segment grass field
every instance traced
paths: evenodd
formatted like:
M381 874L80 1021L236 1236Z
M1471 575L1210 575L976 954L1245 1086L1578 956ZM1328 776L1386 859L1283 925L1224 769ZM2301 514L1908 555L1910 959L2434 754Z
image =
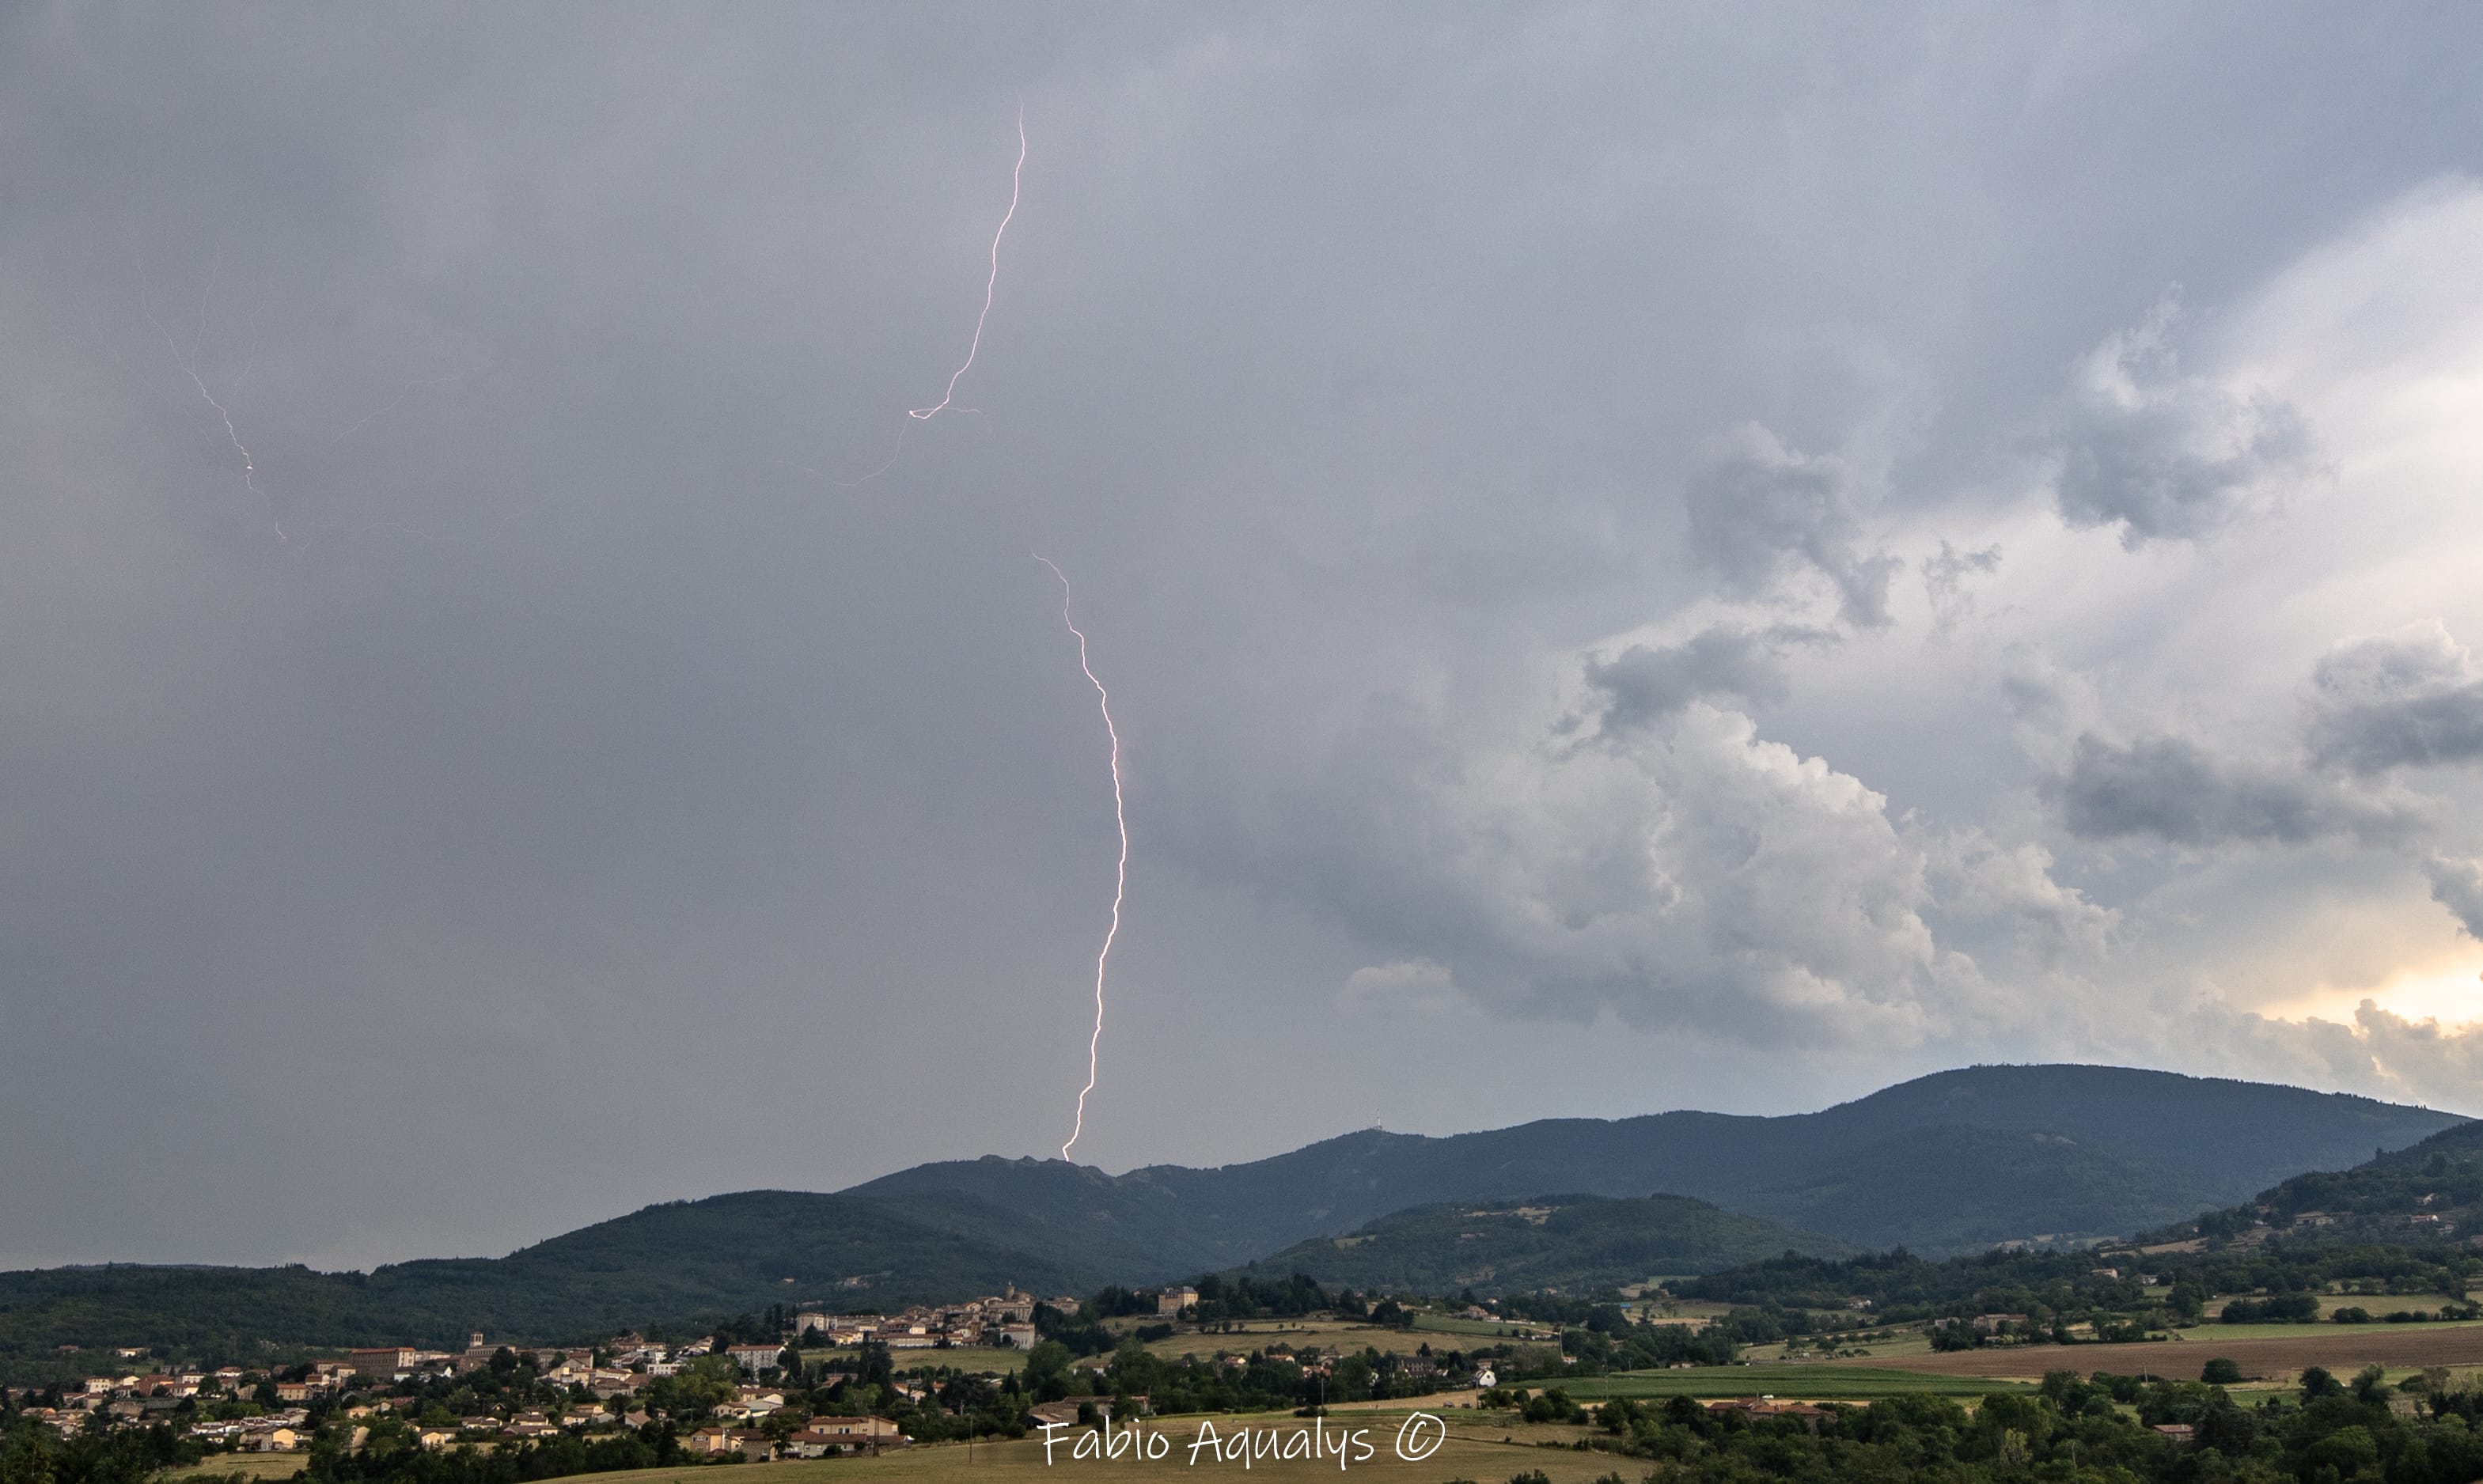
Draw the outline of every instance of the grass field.
M734 1484L901 1484L952 1479L1028 1483L1070 1477L1165 1480L1219 1476L1304 1483L1335 1478L1340 1471L1334 1453L1322 1461L1256 1459L1245 1469L1240 1460L1222 1464L1204 1451L1193 1468L1188 1451L1202 1422L1212 1422L1220 1438L1242 1427L1310 1428L1311 1422L1281 1413L1250 1416L1181 1417L1147 1423L1169 1444L1165 1456L1153 1461L1073 1459L1066 1432L1060 1435L1049 1469L1038 1437L1013 1443L948 1444L904 1448L875 1457L740 1466L730 1473ZM1504 1425L1491 1414L1448 1414L1448 1440L1420 1462L1401 1461L1392 1444L1405 1412L1398 1410L1332 1416L1324 1425L1331 1436L1339 1426L1368 1428L1375 1455L1343 1471L1421 1484L1466 1478L1495 1484L1522 1471L1540 1469L1554 1484L1585 1484L1617 1468L1629 1477L1642 1471L1631 1461L1565 1445L1589 1435L1581 1427ZM709 1467L580 1476L579 1484L709 1484L718 1477Z
M1249 1324L1234 1332L1199 1334L1186 1331L1147 1345L1151 1353L1171 1359L1187 1355L1212 1356L1219 1351L1241 1355L1280 1342L1299 1349L1313 1344L1352 1353L1371 1347L1384 1353L1412 1353L1435 1339L1446 1339L1439 1349L1455 1348L1463 1336L1475 1332L1429 1329L1402 1331L1346 1321L1292 1320ZM1482 1326L1479 1333L1487 1337L1503 1327Z
M1918 1329L1902 1330L1892 1338L1868 1340L1842 1338L1836 1341L1839 1348L1857 1348L1867 1350L1870 1354L1855 1363L1875 1365L1894 1360L1910 1362L1910 1358L1933 1353L1929 1338ZM1787 1348L1781 1344L1745 1346L1743 1358L1757 1363L1782 1362Z
M1929 1374L2032 1380L2052 1369L2156 1374L2174 1379L2196 1379L2207 1359L2231 1358L2246 1376L2288 1380L2309 1365L2320 1365L2341 1376L2377 1363L2394 1371L2440 1365L2455 1367L2483 1365L2483 1322L2421 1325L2205 1326L2176 1333L2184 1338L2167 1341L2067 1346L2044 1345L1922 1354L1905 1359L1907 1369ZM1872 1361L1816 1363L1823 1368L1870 1367Z
M1861 1365L1811 1363L1696 1367L1579 1378L1561 1387L1577 1400L1684 1396L1712 1399L1768 1394L1786 1399L1865 1401L1884 1396L1924 1393L1972 1397L2020 1388L2012 1382ZM1519 1383L1537 1390L1551 1383Z
M1416 1313L1414 1320L1415 1329L1420 1331L1466 1336L1490 1337L1508 1336L1520 1327L1507 1321L1479 1320L1454 1316L1426 1313Z
M306 1453L292 1453L214 1455L200 1466L171 1471L161 1476L167 1480L178 1480L202 1474L221 1476L240 1472L254 1480L285 1479L302 1470L307 1461Z
M2445 1304L2466 1302L2464 1296L2439 1293L2405 1295L2318 1294L2318 1315L2322 1321L2340 1308L2359 1307L2377 1316L2392 1312L2418 1311L2436 1312ZM2248 1295L2232 1295L2207 1305L2207 1315L2212 1320L2221 1314L2226 1304Z

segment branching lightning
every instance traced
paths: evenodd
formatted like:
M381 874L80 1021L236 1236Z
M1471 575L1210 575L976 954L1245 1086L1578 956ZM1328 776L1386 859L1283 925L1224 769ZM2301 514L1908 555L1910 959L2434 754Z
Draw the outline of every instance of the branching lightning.
M290 544L272 496L255 484L254 459L240 437L229 408L213 394L196 366L206 329L210 304L220 267L213 268L201 299L199 327L190 353L185 357L174 336L153 314L146 299L142 276L142 307L147 317L163 337L175 363L192 383L199 395L219 415L229 442L241 459L245 487L268 507L273 531L280 542ZM250 361L233 384L246 381L254 367L256 347L254 342Z
M1096 962L1095 997L1096 1016L1089 1049L1089 1078L1078 1096L1073 1133L1059 1151L1064 1161L1082 1133L1083 1103L1097 1085L1098 1058L1105 1013L1105 984L1107 965L1119 929L1126 885L1129 846L1117 734L1109 709L1108 693L1089 664L1086 637L1073 620L1070 584L1056 564L1037 554L1034 558L1052 570L1063 587L1063 623L1077 639L1081 671L1097 692L1100 708L1109 740L1109 762L1119 840L1115 888L1110 914L1110 923Z
M471 369L452 372L441 376L407 380L387 402L358 419L331 439L331 446L342 442L375 420L391 411L415 390L453 383L473 374Z

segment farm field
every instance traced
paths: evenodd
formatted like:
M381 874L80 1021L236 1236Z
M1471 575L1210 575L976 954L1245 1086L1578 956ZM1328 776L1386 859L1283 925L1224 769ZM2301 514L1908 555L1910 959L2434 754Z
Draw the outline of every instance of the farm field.
M285 1480L303 1470L307 1461L306 1453L296 1453L212 1455L199 1466L170 1471L160 1477L168 1481L176 1481L200 1475L225 1476L240 1473L253 1480Z
M1298 1349L1308 1345L1330 1347L1350 1353L1368 1348L1386 1353L1413 1354L1428 1343L1443 1350L1459 1348L1468 1338L1488 1338L1504 1327L1483 1326L1480 1333L1421 1328L1403 1331L1347 1321L1286 1320L1245 1324L1228 1332L1200 1334L1187 1331L1148 1344L1149 1352L1168 1359L1188 1355L1211 1356L1219 1351L1242 1354L1281 1342Z
M2208 1326L2178 1333L2186 1338L2169 1341L2067 1346L2044 1345L1922 1354L1906 1358L1907 1369L1929 1374L2038 1380L2048 1369L2156 1374L2173 1379L2194 1379L2209 1358L2233 1359L2246 1377L2291 1378L2309 1365L2321 1365L2343 1377L2367 1365L2380 1364L2393 1371L2443 1365L2454 1367L2483 1365L2483 1322L2424 1325ZM1868 1367L1872 1361L1816 1362L1821 1368ZM2270 1335L2256 1332L2282 1328L2294 1333Z
M1151 1461L1070 1459L1064 1433L1048 1469L1040 1437L1006 1443L949 1444L903 1448L876 1457L746 1465L733 1470L734 1484L918 1484L934 1480L1018 1481L1022 1484L1089 1476L1142 1480L1196 1479L1228 1471L1237 1479L1291 1481L1333 1480L1340 1471L1333 1452L1323 1461L1257 1459L1245 1471L1239 1458L1222 1465L1205 1451L1191 1468L1188 1450L1202 1422L1212 1422L1221 1438L1241 1427L1292 1429L1312 1424L1286 1412L1253 1415L1168 1418L1147 1424L1171 1444L1164 1457ZM1554 1484L1586 1484L1627 1461L1600 1451L1579 1451L1565 1445L1588 1435L1587 1428L1499 1423L1486 1416L1448 1414L1448 1440L1420 1462L1402 1462L1392 1450L1397 1429L1406 1413L1402 1409L1331 1416L1325 1427L1368 1427L1375 1456L1350 1465L1344 1472L1429 1484L1445 1478L1496 1480L1539 1468ZM577 1476L578 1484L703 1484L717 1477L708 1467Z
M1507 1321L1479 1320L1455 1316L1427 1313L1419 1313L1414 1316L1415 1329L1419 1331L1485 1338L1506 1336L1520 1327Z
M1730 1313L1731 1306L1717 1302L1698 1300L1657 1300L1632 1302L1622 1306L1633 1317L1659 1324L1697 1324Z
M2338 1294L2317 1294L2319 1319L2324 1321L2338 1309L2351 1307L2362 1308L2376 1317L2391 1312L2421 1311L2436 1312L2445 1304L2466 1302L2465 1296L2441 1293L2422 1293L2400 1295ZM2221 1315L2227 1303L2252 1295L2234 1295L2210 1303L2207 1316L2212 1320Z
M2015 1383L1985 1378L1851 1365L1802 1364L1695 1367L1581 1378L1560 1385L1570 1396L1586 1402L1625 1396L1634 1398L1682 1396L1716 1399L1764 1394L1785 1399L1821 1400L1869 1400L1891 1395L1922 1393L1971 1396L2017 1389ZM1554 1383L1520 1383L1535 1391Z
M1893 1360L1909 1361L1913 1357L1934 1354L1928 1336L1915 1329L1900 1331L1895 1338L1871 1340L1840 1338L1837 1342L1840 1347L1864 1349L1870 1352L1868 1356L1856 1358L1848 1364L1877 1365ZM1781 1363L1785 1361L1786 1347L1779 1343L1746 1346L1743 1358L1755 1363ZM1802 1364L1821 1364L1815 1360Z

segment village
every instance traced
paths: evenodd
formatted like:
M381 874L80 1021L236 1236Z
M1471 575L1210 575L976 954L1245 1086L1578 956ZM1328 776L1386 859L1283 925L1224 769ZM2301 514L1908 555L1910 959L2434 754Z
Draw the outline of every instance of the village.
M461 1351L397 1346L352 1349L342 1357L269 1370L232 1366L89 1375L77 1387L0 1389L0 1398L63 1433L170 1425L211 1451L284 1453L307 1447L318 1421L338 1411L353 1424L348 1446L358 1446L374 1418L400 1416L424 1448L522 1442L571 1433L637 1429L668 1418L644 1399L657 1385L712 1357L729 1360L739 1376L731 1392L699 1407L706 1424L681 1433L680 1446L694 1457L816 1458L899 1446L908 1441L895 1420L880 1416L812 1416L793 1428L767 1423L787 1407L779 1375L804 1366L802 1351L856 1352L872 1345L893 1353L972 1349L1031 1352L1037 1343L1036 1307L1075 1314L1081 1301L1068 1295L1043 1300L1013 1288L938 1308L916 1305L895 1313L840 1313L808 1307L791 1310L774 1341L737 1340L713 1334L664 1343L628 1332L593 1347L509 1347L474 1332ZM486 1372L511 1373L526 1370L530 1396L557 1399L445 1418L422 1386ZM1196 1303L1196 1290L1177 1285L1153 1293L1159 1314L1175 1319ZM829 1387L854 1377L849 1358L812 1363L811 1380ZM1076 1420L1076 1404L1029 1406L1033 1422ZM919 1403L927 1388L893 1378L893 1394ZM145 1361L154 1353L136 1346L115 1352L119 1361ZM1324 1361L1315 1353L1300 1357L1310 1366Z

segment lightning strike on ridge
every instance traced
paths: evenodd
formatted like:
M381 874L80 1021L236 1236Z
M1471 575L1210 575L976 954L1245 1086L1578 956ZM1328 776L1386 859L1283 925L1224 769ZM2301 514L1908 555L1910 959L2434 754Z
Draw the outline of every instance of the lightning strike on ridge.
M1126 885L1129 843L1119 760L1117 731L1108 709L1108 692L1093 671L1088 659L1086 637L1073 620L1069 580L1056 565L1038 554L1033 558L1051 570L1063 586L1063 622L1078 642L1081 670L1098 693L1099 704L1109 740L1109 761L1119 839L1119 853L1109 926L1097 959L1095 997L1096 1015L1089 1049L1089 1077L1077 1098L1076 1119L1071 1136L1060 1148L1064 1161L1082 1133L1083 1105L1097 1084L1098 1053L1104 1021L1106 967L1119 928Z

